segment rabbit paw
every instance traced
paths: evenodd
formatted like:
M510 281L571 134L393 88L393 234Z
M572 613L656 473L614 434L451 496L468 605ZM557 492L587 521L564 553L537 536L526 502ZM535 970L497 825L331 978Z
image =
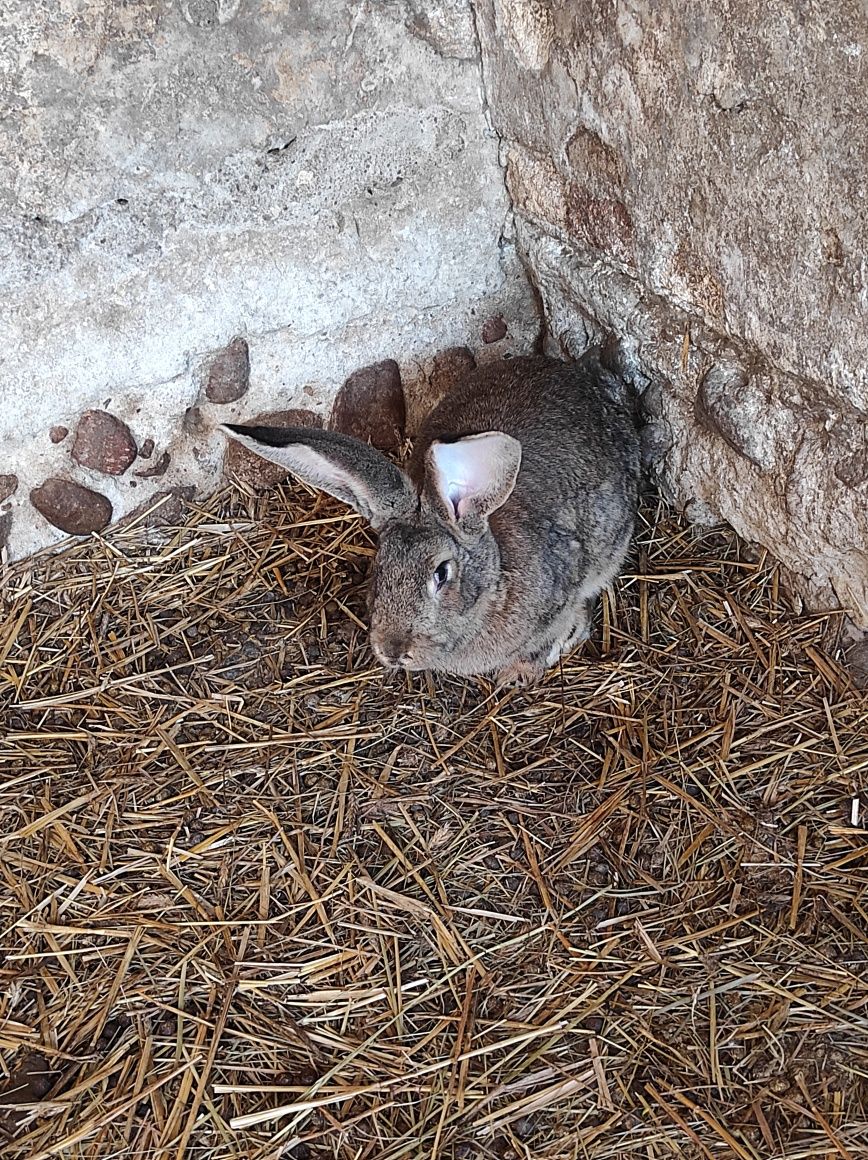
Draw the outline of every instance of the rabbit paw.
M500 671L496 677L496 688L527 687L539 683L547 672L544 662L533 660L520 660Z

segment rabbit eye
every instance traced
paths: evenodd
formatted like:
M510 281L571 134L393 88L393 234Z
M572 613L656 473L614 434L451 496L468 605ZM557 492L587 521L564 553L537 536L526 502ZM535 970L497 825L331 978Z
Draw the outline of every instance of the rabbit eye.
M434 590L438 591L453 578L454 570L453 561L447 560L440 563L433 573L433 582Z

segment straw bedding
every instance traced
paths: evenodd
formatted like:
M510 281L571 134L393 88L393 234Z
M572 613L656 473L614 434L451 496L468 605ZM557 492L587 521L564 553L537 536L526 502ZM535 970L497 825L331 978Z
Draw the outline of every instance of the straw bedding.
M868 1156L868 707L836 659L837 617L797 615L787 608L774 565L726 534L689 530L667 511L646 511L633 568L603 609L593 641L533 691L495 693L485 682L383 675L364 647L362 581L374 544L359 521L301 486L262 497L228 490L156 534L144 521L5 573L0 646L0 1144L8 1160L113 1157L608 1160L624 1157L849 1158Z

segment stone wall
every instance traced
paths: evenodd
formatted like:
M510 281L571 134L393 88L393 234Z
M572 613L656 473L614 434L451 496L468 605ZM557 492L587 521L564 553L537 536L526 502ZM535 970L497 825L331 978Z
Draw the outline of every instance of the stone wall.
M253 0L6 0L0 35L0 536L4 555L20 556L73 531L99 530L157 494L206 488L219 477L224 443L213 431L216 420L296 407L323 420L341 383L360 366L396 359L398 367L367 382L391 381L399 370L409 388L425 382L434 353L458 344L493 351L527 347L538 327L534 298L504 228L510 212L494 135L486 119L472 13L467 0L289 3Z
M626 368L643 389L654 420L647 447L664 487L696 520L722 520L776 553L814 603L843 604L868 628L868 11L859 0L775 0L760 6L740 0L478 0L476 7L489 109L500 137L521 248L540 290L553 334L563 350L576 353L605 331L623 336Z

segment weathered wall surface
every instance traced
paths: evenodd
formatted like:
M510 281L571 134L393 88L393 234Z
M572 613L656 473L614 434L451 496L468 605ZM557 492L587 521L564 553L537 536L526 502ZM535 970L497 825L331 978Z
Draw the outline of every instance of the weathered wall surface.
M81 531L120 517L158 490L208 485L219 473L223 442L212 434L217 419L298 407L326 416L337 387L354 368L392 357L411 380L434 352L458 343L480 348L483 323L502 312L508 333L487 350L526 346L536 328L534 301L512 247L501 235L509 209L494 137L484 115L477 44L468 0L288 3L261 0L6 0L0 38L0 540L15 557L61 536L51 519ZM216 370L229 384L206 390L213 359L239 336ZM90 417L80 430L81 414L90 408L113 416Z
M742 0L478 0L477 10L489 107L500 135L521 245L538 282L553 333L567 351L578 351L598 332L612 331L626 338L627 362L657 418L651 444L664 487L698 519L724 518L743 535L772 549L816 601L842 602L868 628L868 41L868 9L858 0L775 0L760 7Z

